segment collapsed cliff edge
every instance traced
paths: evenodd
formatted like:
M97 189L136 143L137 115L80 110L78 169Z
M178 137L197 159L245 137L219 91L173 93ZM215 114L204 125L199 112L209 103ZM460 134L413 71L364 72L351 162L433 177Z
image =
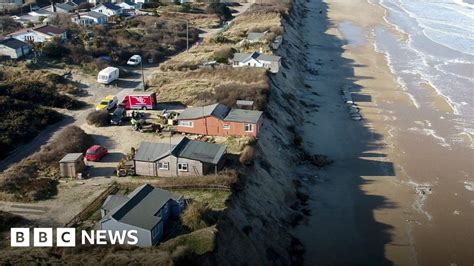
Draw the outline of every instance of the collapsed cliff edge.
M291 228L302 222L309 213L305 207L308 197L302 184L306 180L305 173L310 172L301 169L309 170L315 167L304 158L308 158L301 148L302 143L298 131L302 121L303 109L308 107L304 99L304 93L308 93L301 75L303 69L304 47L299 29L301 19L305 14L305 0L294 0L287 15L281 17L284 28L283 43L275 53L282 57L282 66L278 74L271 74L270 79L271 87L264 126L257 143L257 156L254 164L242 172L240 182L235 185L224 216L219 222L215 251L208 259L211 264L224 265L301 265L304 248L298 240L290 234Z

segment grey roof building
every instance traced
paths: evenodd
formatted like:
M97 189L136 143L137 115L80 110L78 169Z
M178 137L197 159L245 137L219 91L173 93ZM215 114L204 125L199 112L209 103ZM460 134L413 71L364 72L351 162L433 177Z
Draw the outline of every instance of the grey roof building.
M230 107L217 103L215 104L209 105L201 107L193 107L185 109L179 116L179 119L194 119L207 116L213 116L222 119L224 119L230 110Z
M178 132L203 135L226 136L257 136L262 125L262 118L263 112L254 110L234 109L221 104L208 105L208 106L188 108L181 113L178 117L178 125L176 129Z
M156 245L162 238L165 232L165 226L172 218L177 219L184 208L184 202L183 198L168 191L146 184L137 188L127 196L113 195L108 196L101 208L101 212L102 218L100 222L100 226L102 230L122 231L125 230L136 230L138 234L138 246L145 247Z
M31 51L31 45L27 43L14 38L7 38L0 41L0 55L6 56L11 58L12 59L17 59L22 57L30 53Z
M224 121L242 122L247 123L257 123L260 119L263 113L264 112L258 111L239 109L232 109L225 118Z
M199 176L204 175L212 171L216 172L222 165L227 146L198 141L194 141L184 137L177 144L163 143L142 142L135 155L134 162L137 175L154 176Z
M78 6L73 6L67 2L65 3L58 3L54 4L57 11L58 12L60 12L60 10L67 13L67 12L71 12Z
M252 54L246 53L235 53L233 60L233 67L241 67L245 66L252 67L258 67L267 69L274 73L278 73L281 62L281 57L272 55L267 55L262 53L256 52L250 53Z

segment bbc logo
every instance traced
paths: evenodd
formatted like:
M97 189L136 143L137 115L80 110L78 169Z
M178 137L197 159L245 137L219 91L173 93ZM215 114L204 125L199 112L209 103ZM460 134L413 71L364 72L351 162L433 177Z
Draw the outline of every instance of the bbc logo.
M33 241L33 246L38 247L52 247L54 235L53 234L53 228L34 228L32 237ZM56 228L56 246L61 247L74 247L76 244L76 232L75 228ZM31 243L30 240L30 228L11 228L11 247L29 247Z

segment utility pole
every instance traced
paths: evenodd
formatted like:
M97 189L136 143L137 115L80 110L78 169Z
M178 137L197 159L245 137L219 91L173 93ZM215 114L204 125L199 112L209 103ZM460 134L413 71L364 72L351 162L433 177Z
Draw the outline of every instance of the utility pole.
M144 75L143 62L143 58L140 59L141 66L141 70L142 82L144 92L146 90L145 79Z
M186 20L186 32L187 46L187 50L185 51L189 52L189 20Z

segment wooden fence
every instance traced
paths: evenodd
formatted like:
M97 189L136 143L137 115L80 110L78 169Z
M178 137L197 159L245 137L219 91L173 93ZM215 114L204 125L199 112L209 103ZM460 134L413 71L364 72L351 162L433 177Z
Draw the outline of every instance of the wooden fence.
M119 189L117 185L113 184L110 186L95 199L85 208L78 214L71 219L70 221L65 224L65 227L72 227L76 226L79 222L85 219L87 215L96 210L100 207L105 199L111 194L116 193Z

